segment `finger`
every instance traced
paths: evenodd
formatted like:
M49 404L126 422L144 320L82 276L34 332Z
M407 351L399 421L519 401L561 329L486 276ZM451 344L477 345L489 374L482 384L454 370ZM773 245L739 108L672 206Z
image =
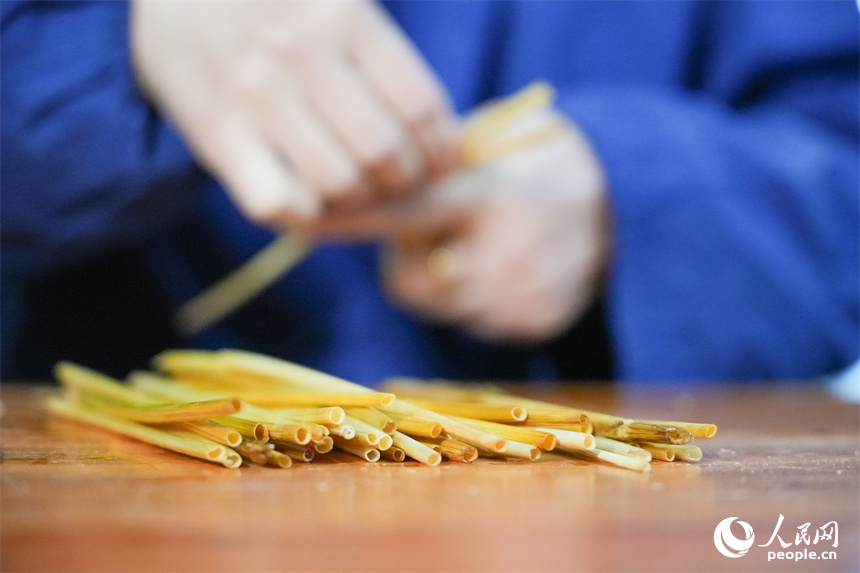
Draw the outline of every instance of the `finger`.
M418 146L403 123L371 89L364 79L334 51L320 50L289 62L309 104L382 192L391 195L402 194L423 177L424 168Z
M317 196L289 168L246 119L224 114L213 131L213 135L202 142L199 150L204 162L224 185L238 207L249 219L259 224L275 228L280 228L315 218L319 214L320 206Z
M381 8L371 4L368 10L355 11L357 20L350 44L352 54L357 66L363 70L373 87L406 124L419 144L427 162L429 172L434 176L444 175L456 167L459 162L457 122L442 84L420 54Z
M359 204L368 192L358 163L309 107L294 82L283 69L276 65L272 59L260 58L244 68L242 74L246 79L241 80L246 87L242 91L242 104L254 114L260 129L280 152L286 157L298 176L330 202L345 204Z

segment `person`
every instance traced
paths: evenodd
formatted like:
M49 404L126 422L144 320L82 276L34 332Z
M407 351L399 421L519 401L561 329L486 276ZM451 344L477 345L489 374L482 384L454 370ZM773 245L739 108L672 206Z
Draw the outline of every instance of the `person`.
M628 380L730 380L810 377L837 370L857 359L859 343L858 46L856 6L849 2L582 2L561 3L285 3L233 4L2 3L2 278L3 378L46 377L55 359L72 359L120 376L166 346L239 347L269 353L369 384L392 375L463 379L615 377ZM189 340L170 330L170 317L178 305L239 265L281 231L297 228L327 238L383 238L391 246L384 266L375 244L324 244L282 281L236 314ZM456 115L539 78L557 86L557 118L567 125L563 135L472 168L457 163ZM454 272L440 280L426 261L439 248L456 262ZM445 238L415 245L403 239L403 229ZM409 313L388 304L379 286L380 271L392 299Z

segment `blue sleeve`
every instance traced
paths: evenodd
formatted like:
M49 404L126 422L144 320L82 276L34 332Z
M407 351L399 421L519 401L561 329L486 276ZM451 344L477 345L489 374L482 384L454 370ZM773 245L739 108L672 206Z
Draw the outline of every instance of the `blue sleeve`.
M128 10L125 2L2 2L2 69L0 155L2 162L0 174L3 196L2 221L2 252L4 272L28 272L103 253L175 221L192 206L204 177L176 133L150 108L136 89L128 46Z
M674 86L598 81L561 87L561 105L591 137L608 173L615 228L614 257L609 279L608 310L619 377L637 380L795 378L832 372L856 360L860 346L860 275L860 193L858 15L854 2L706 2L686 86Z

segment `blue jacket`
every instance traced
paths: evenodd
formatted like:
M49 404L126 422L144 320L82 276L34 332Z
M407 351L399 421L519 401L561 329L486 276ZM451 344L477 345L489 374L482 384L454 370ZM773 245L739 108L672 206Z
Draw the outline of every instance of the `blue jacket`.
M860 203L858 14L854 2L403 2L386 5L444 80L459 111L543 77L559 88L561 109L589 134L608 172L615 236L604 306L616 376L623 379L742 379L808 377L836 370L856 360L860 346ZM146 357L166 346L242 347L278 355L367 383L395 374L465 378L522 378L553 375L553 359L573 352L560 341L527 349L487 345L448 330L420 325L386 303L377 286L377 257L373 246L323 247L275 287L246 308L192 340L182 340L168 328L174 308L238 265L271 239L271 234L244 221L219 188L194 162L178 134L142 98L131 75L125 3L2 3L0 182L2 193L3 377L46 376L54 359L71 358L118 374L145 365Z

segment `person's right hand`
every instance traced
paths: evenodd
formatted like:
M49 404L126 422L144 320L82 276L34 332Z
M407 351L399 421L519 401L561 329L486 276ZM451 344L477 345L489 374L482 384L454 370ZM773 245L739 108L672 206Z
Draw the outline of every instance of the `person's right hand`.
M443 88L409 41L375 4L364 2L195 3L135 2L130 23L133 58L139 84L155 105L175 123L198 158L227 189L240 209L252 220L278 229L313 219L329 210L338 210L403 193L429 176L445 173L456 160L456 125Z

